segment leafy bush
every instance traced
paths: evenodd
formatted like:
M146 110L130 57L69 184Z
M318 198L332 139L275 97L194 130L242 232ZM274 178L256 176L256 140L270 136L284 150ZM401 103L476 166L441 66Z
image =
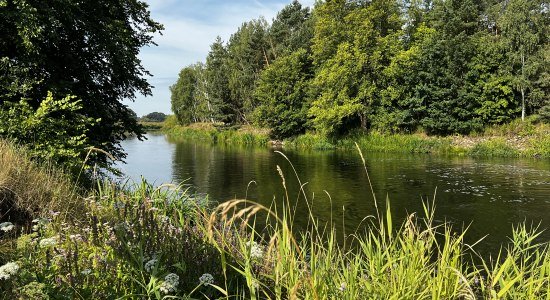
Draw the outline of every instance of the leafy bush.
M18 103L7 102L0 106L0 137L8 139L25 146L30 150L31 156L39 160L56 162L73 170L77 170L81 168L86 156L87 149L93 146L87 136L90 127L100 120L95 120L86 116L81 113L82 106L80 101L75 101L72 95L59 100L54 99L50 91L47 96L35 110L25 98Z

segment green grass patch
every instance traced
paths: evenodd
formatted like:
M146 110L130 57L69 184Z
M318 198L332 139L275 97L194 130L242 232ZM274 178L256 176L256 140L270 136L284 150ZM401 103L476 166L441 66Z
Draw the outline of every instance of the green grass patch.
M162 130L164 126L164 122L156 122L140 121L139 124L143 126L146 132L151 131L157 131Z
M258 129L251 127L243 126L236 128L227 128L222 126L218 126L208 123L199 123L188 126L174 126L165 130L165 131L171 138L195 141L202 141L214 143L229 144L252 146L266 146L269 141L269 131Z
M520 151L514 148L507 144L506 140L502 138L494 138L489 140L488 140L477 143L473 148L469 149L468 154L472 156L497 157L517 157L521 155Z
M362 150L371 152L414 153L423 153L443 155L498 157L533 157L546 158L550 157L550 125L537 122L532 118L524 122L520 120L515 120L510 123L486 128L484 132L473 134L469 136L451 136L447 137L435 136L428 136L422 133L408 134L385 134L377 132L367 132L359 130L338 138L331 138L311 132L284 140L282 144L284 148L291 149L314 150L355 149L355 143L359 144ZM173 138L217 143L256 146L265 146L270 144L269 131L248 126L229 128L209 123L199 123L186 126L180 126L174 121L172 125L166 125L169 120L165 124L164 131Z

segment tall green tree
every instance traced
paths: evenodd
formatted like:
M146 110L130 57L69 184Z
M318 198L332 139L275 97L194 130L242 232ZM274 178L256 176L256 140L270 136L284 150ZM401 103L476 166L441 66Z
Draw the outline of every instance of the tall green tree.
M228 85L230 93L230 99L229 104L234 116L233 122L238 123L249 123L249 114L253 112L257 105L254 100L253 93L255 86L261 72L270 62L273 58L269 54L269 45L267 37L268 25L264 19L257 19L243 24L236 33L232 35L227 45L228 59Z
M284 7L277 15L270 26L268 34L269 44L272 54L275 59L284 55L289 54L301 48L307 49L310 47L313 34L313 25L310 11L308 7L304 7L296 0L294 0L292 3Z
M278 58L275 62L262 72L258 85L255 91L255 96L259 104L255 112L255 117L256 123L262 126L271 128L273 135L277 138L285 138L306 132L307 114L310 104L308 94L308 90L312 76L312 63L310 57L305 49L301 49L286 56Z
M206 59L206 67L205 74L208 85L208 91L211 104L213 108L213 117L216 121L229 122L235 119L234 113L231 109L228 73L228 53L219 35L211 46L209 53Z
M317 75L314 81L314 86L319 96L313 103L310 110L310 114L317 129L328 134L340 133L357 127L366 128L372 121L381 98L379 92L384 85L383 72L389 65L392 57L399 47L402 23L400 17L400 11L396 1L390 0L377 0L368 2L362 1L325 2L326 8L321 5L318 9L329 11L341 10L344 15L327 13L317 15L316 24L316 33L313 46L317 69ZM326 28L326 24L333 24L337 18L343 18L342 33L338 35L329 33L330 28ZM333 55L324 49L323 45L331 44L336 38L343 41Z
M529 96L527 95L534 87L536 80L533 76L537 74L538 60L537 53L548 43L549 9L547 1L541 0L507 0L499 3L503 10L503 12L498 20L498 24L501 29L501 33L505 40L509 48L509 56L512 67L512 73L514 77L514 85L521 95L521 117L523 121L527 113L528 100Z
M126 156L118 143L129 133L134 133L141 137L143 132L127 106L121 102L125 99L134 99L137 94L151 95L151 86L144 78L150 74L142 65L138 55L141 47L153 44L153 34L163 29L162 25L152 20L146 3L136 0L71 1L67 0L51 1L29 0L0 0L0 103L18 103L22 98L27 99L30 106L37 109L47 96L47 92L51 90L54 98L58 99L70 94L75 96L72 101L82 101L82 115L99 122L87 124L89 130L85 133L89 143L110 153L118 159ZM106 165L108 161L105 156L93 156L90 162Z
M180 71L178 79L176 83L170 87L171 95L171 107L179 123L184 125L189 124L194 122L198 122L196 111L195 93L197 81L196 70L192 65L184 68Z
M482 9L481 3L471 0L460 1L456 0L436 1L433 8L426 17L428 25L436 31L429 37L421 47L423 52L419 59L420 70L416 75L418 84L416 88L426 110L425 114L421 121L421 125L428 133L437 134L466 133L481 128L482 124L481 118L475 112L479 105L475 95L468 86L468 76L472 59L476 56L476 49L473 37L480 31L479 20Z

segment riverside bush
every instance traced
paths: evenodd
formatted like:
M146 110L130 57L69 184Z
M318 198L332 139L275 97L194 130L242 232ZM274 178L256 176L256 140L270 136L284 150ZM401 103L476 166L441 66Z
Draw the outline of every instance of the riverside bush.
M81 101L75 101L72 95L59 100L54 99L52 93L48 92L46 97L35 110L28 101L23 99L18 103L5 103L0 106L0 137L11 140L27 147L30 155L35 159L50 161L61 164L72 171L78 172L86 160L85 158L89 148L93 146L87 136L90 127L100 121L85 116L82 112L83 107Z

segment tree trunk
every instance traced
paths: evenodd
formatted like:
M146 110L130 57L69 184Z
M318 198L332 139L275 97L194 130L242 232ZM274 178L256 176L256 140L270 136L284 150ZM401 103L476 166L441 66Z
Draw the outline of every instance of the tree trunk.
M522 67L522 79L521 86L522 104L522 123L525 119L526 113L525 92L524 82L525 80L525 75L524 71L525 65L525 57L523 51L521 55Z
M521 88L522 102L522 121L526 120L525 119L526 113L525 96L525 92L523 87Z
M367 116L366 118L365 114L361 114L360 117L361 128L364 129L366 129L367 125Z

